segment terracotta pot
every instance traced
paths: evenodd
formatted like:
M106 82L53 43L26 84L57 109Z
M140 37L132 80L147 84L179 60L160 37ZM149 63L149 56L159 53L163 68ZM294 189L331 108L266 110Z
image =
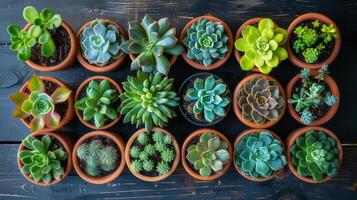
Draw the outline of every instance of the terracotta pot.
M263 18L252 18L243 23L239 28L236 33L235 36L234 42L240 38L241 38L242 32L244 27L246 26L255 24L260 22ZM234 49L234 53L235 57L239 64L240 64L240 60L242 56L240 52L235 48ZM253 67L251 70L255 72L260 72L258 68L257 67ZM276 24L275 25L276 27L280 27ZM287 45L284 45L284 49L286 46Z
M292 156L290 152L291 147L294 145L297 138L303 135L307 132L311 130L323 131L324 132L329 136L335 140L338 148L339 152L338 158L341 166L343 155L342 145L341 144L339 140L333 132L323 127L316 126L312 126L310 127L306 127L300 128L296 130L289 134L286 140L287 150L287 152L288 166L290 170L296 177L305 182L312 183L323 183L331 179L333 177L331 176L326 176L323 180L319 181L318 182L313 180L312 178L306 177L299 175L295 167L292 163Z
M41 181L40 182L36 182L31 178L30 178L28 174L23 174L24 177L29 181L34 184L41 186L50 186L58 183L62 181L65 177L69 175L69 174L72 170L72 156L71 158L73 147L73 142L71 138L67 135L60 132L40 132L36 133L32 133L34 134L31 136L38 137L39 137L47 135L52 136L56 141L60 143L67 154L67 158L66 163L64 169L64 173L60 179L54 179L49 183L48 184ZM23 164L17 155L18 168L19 166L20 172L23 165ZM25 148L21 143L18 150L18 152L19 152L25 149Z
M127 57L125 53L124 53L118 58L109 64L104 66L99 66L91 64L83 57L80 42L81 35L85 27L89 26L94 20L92 20L81 26L76 35L78 42L79 51L78 51L77 55L77 59L81 65L90 71L94 72L101 73L112 71L113 71L121 67L125 62ZM100 19L96 19L105 23L109 23L115 26L118 30L125 40L127 40L127 36L125 30L118 24L114 21L109 19L101 18Z
M125 167L125 157L124 153L125 149L125 143L123 139L117 134L113 132L111 132L100 130L96 130L98 131L93 131L88 133L84 135L78 140L74 146L72 155L73 165L75 170L80 177L86 181L93 184L103 184L108 183L114 180L121 175L121 174ZM96 136L99 136L106 137L112 140L117 146L119 151L120 157L120 162L117 168L110 174L105 176L99 177L94 177L87 174L80 166L80 162L78 156L77 158L77 153L78 147L89 139Z
M233 107L235 114L240 121L247 126L257 129L262 129L271 127L280 121L283 116L285 112L286 106L286 97L285 92L282 86L277 79L276 79L271 76L263 74L256 73L248 76L247 76L238 83L235 89L233 96ZM252 121L244 120L243 118L241 109L239 108L238 101L238 95L241 89L244 85L247 82L255 78L266 78L266 79L274 81L277 85L281 94L284 98L285 102L282 114L278 116L277 120L269 121L261 125L256 124Z
M338 109L340 101L340 95L338 87L336 83L331 76L327 75L325 75L325 81L329 87L331 91L332 95L334 95L338 99L337 103L330 107L329 109L324 116L312 122L309 126L318 126L323 124L327 122L334 117ZM292 93L293 88L296 83L301 79L300 74L298 74L292 79L291 79L287 86L287 99L291 99L293 94ZM291 116L297 121L304 125L305 125L301 120L299 115L298 114L295 110L293 104L288 104L288 111ZM316 71L312 71L310 72L312 76L315 76L319 73Z
M232 147L230 142L223 133L220 132L216 130L208 128L202 128L192 132L185 140L181 148L181 154L182 158L181 158L184 169L193 177L199 180L206 181L210 181L215 180L219 178L225 174L229 169L232 162ZM186 158L187 153L187 149L191 141L192 140L197 137L206 132L212 133L213 134L219 137L220 139L225 141L228 145L228 150L230 157L228 163L224 165L223 169L221 173L215 173L211 176L205 177L202 176L193 169L191 167L188 160Z
M234 43L233 39L233 35L228 25L222 20L213 16L207 15L203 16L197 17L188 22L184 27L182 31L179 40L183 45L183 41L187 34L187 29L189 29L192 25L194 23L198 22L200 18L204 18L211 21L220 22L223 26L226 34L228 38L228 50L225 55L223 59L217 61L208 66L207 67L187 57L187 53L183 52L182 56L187 63L193 67L200 70L208 71L213 70L220 67L221 66L228 60L232 52L233 48L233 43Z
M126 163L129 169L133 175L140 179L144 181L151 182L156 182L161 181L165 179L171 175L176 169L179 163L180 155L180 148L176 140L172 134L166 130L161 128L155 127L154 126L153 131L160 131L167 135L171 136L174 149L175 149L175 160L174 160L170 170L168 173L160 176L152 177L143 175L139 173L134 172L130 167L131 163L130 150L137 137L142 133L146 131L144 128L137 131L131 136L127 143L125 150L125 157Z
M71 27L64 21L62 21L61 25L67 32L70 38L70 43L71 45L70 50L67 57L60 63L56 65L50 66L44 66L37 64L31 60L27 60L26 63L32 68L39 71L46 72L57 71L66 69L72 65L74 63L77 52L78 47L77 44L77 39ZM33 24L28 23L23 29L27 31L32 25Z
M74 115L74 108L73 91L72 91L66 102L67 102L67 111L64 117L60 122L58 128L54 129L53 128L45 127L37 132L47 132L59 129L66 125L73 119ZM59 87L65 87L69 89L70 89L69 86L61 81L55 78L47 76L39 76L39 78L43 81L47 81L51 82L55 84ZM25 118L26 119L20 119L24 125L25 124L30 130L30 122L29 120ZM25 92L27 88L28 81L21 87L20 92Z
M215 79L220 79L224 81L223 79L216 75L211 73L204 72L200 73L194 74L187 78L181 85L178 93L180 96L180 100L179 109L184 118L192 124L203 127L211 126L220 122L226 117L231 108L231 102L227 106L225 110L226 110L226 115L222 117L220 117L214 121L212 122L206 122L208 123L197 121L199 120L195 120L195 118L190 116L185 108L182 106L184 101L184 96L183 92L186 92L187 86L190 82L192 80L198 77L207 77L211 75L213 75ZM229 87L227 84L227 90L228 88L229 92L227 96L229 99L231 101L231 93L229 89Z
M292 21L287 30L288 31L288 35L287 48L290 62L297 66L301 68L318 69L322 67L322 66L326 64L328 65L332 63L334 61L338 54L340 50L341 46L341 35L339 30L337 26L331 19L324 15L317 13L308 13L302 15L298 17L293 21ZM293 33L294 28L300 24L302 22L308 20L318 20L323 23L328 24L334 24L335 28L337 32L338 36L335 40L335 44L330 56L324 61L320 63L314 64L308 64L296 57L295 53L294 52L290 43L291 36Z
M86 90L86 88L90 82L90 81L95 80L99 81L103 80L107 80L110 82L111 86L115 88L118 91L119 95L123 93L122 87L115 81L112 79L106 76L92 76L94 77L90 77L81 83L76 92L75 97L75 102L77 102L81 97L81 93ZM97 128L96 126L89 122L83 120L82 111L75 109L75 112L79 120L86 126L92 129L96 129L101 130L107 129L113 126L120 120L121 116L122 115L118 115L118 118L109 122L102 127L101 128Z
M249 180L256 182L262 182L269 181L281 175L284 170L284 168L280 170L275 172L271 177L267 177L255 179L249 176L244 174L240 169L240 168L235 165L236 157L236 146L243 136L251 134L258 132L268 132L273 135L273 138L277 139L280 141L281 145L283 148L284 155L286 155L286 151L284 143L278 135L271 131L266 129L247 129L239 134L236 138L234 142L233 161L236 169L240 175Z

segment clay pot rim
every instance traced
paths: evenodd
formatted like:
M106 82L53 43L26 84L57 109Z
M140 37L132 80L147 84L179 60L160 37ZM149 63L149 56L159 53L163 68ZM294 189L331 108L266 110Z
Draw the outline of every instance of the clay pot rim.
M251 128L260 129L265 129L273 126L279 122L281 120L285 113L287 105L285 90L284 89L278 80L273 77L269 75L257 73L256 73L249 75L242 79L236 86L233 96L233 106L234 112L236 116L242 123ZM281 94L285 101L283 111L278 117L277 120L275 120L269 121L261 125L258 125L251 121L244 120L242 116L242 112L238 105L238 95L241 89L245 83L257 77L262 78L266 78L266 79L274 81L278 87Z
M109 64L104 66L99 66L91 64L86 60L82 54L82 50L80 42L81 33L83 32L84 28L88 26L93 22L97 20L98 20L105 23L109 23L115 26L123 37L124 37L124 41L128 39L127 35L124 29L117 23L113 20L105 18L99 18L87 22L80 27L76 34L76 37L78 41L78 49L79 49L76 56L80 64L84 67L90 71L94 72L101 73L112 71L117 69L121 67L125 62L127 57L125 53L123 51L122 55Z
M77 53L77 39L72 29L69 24L62 20L61 26L66 30L70 38L70 43L71 45L70 50L67 56L63 61L56 65L50 66L44 66L37 64L31 60L27 60L26 63L28 65L32 68L39 71L45 72L49 72L54 71L63 70L69 67L74 63L75 57ZM33 24L29 23L22 29L27 31L32 25Z
M66 88L71 90L71 93L67 100L66 99L67 105L67 111L64 117L62 118L61 118L59 126L57 128L53 128L45 127L36 132L48 132L59 129L66 125L73 119L74 115L74 108L73 91L64 83L58 79L53 77L47 76L39 76L39 78L43 81L47 81L51 82L55 84L59 87L66 87ZM30 122L27 120L23 118L20 119L24 125L30 129ZM27 87L29 80L25 82L19 91L22 92L24 92Z
M288 32L288 39L287 43L288 57L291 63L298 67L302 68L317 69L321 68L322 66L326 64L328 65L332 63L336 58L339 53L341 46L341 34L339 29L335 22L334 22L328 17L322 14L318 13L317 13L312 12L301 15L293 20L290 24L287 30ZM315 19L326 24L334 24L338 38L335 38L335 44L333 49L329 57L324 61L320 63L312 64L308 64L303 61L302 61L296 57L294 52L292 49L290 42L291 36L295 27L299 24L304 21L311 20L315 20Z
M327 122L333 118L337 111L339 107L340 101L340 93L337 84L331 76L327 75L325 75L325 82L329 87L332 94L338 98L338 99L337 103L330 107L323 117L313 121L309 126L318 126L323 124ZM290 80L286 88L287 98L287 99L291 99L292 97L292 90L296 83L301 79L300 74L296 74L295 77ZM305 124L301 122L300 117L296 111L295 110L293 104L287 103L288 105L288 111L291 116L297 121L304 125L306 125ZM314 76L318 74L318 72L316 71L310 71L311 75Z
M52 136L56 141L60 143L67 154L66 164L64 173L60 179L54 179L49 183L47 184L41 181L40 182L36 182L26 174L22 174L28 181L39 186L50 186L56 184L60 182L66 177L68 176L72 169L72 156L71 158L72 151L72 147L70 143L69 145L69 141L66 141L65 136L61 135L62 133L57 132L53 131L55 132L41 132L33 133L32 136L37 137L42 137L46 135ZM23 164L19 158L18 154L17 156L17 160L20 171L23 166ZM18 149L18 153L23 150L25 149L25 148L22 143L21 143Z
M118 91L119 95L123 93L123 90L119 83L118 83L111 78L106 76L94 76L88 78L81 83L76 91L75 96L75 101L76 103L79 99L83 90L87 87L90 81L95 80L108 80L113 88L114 85L114 88ZM85 122L82 116L82 111L77 110L79 109L74 109L78 119L86 126L92 129L98 130L102 130L107 129L113 126L120 120L122 115L120 114L119 114L117 119L113 120L111 120L111 122L104 125L104 126L100 128L94 127L96 126L91 123L86 121Z
M172 144L175 150L175 159L172 164L170 171L166 174L159 176L153 177L142 175L141 173L137 173L132 170L130 166L131 165L130 150L131 147L135 140L141 133L146 132L146 129L144 128L137 130L129 139L126 145L125 150L125 160L128 167L128 168L133 175L142 180L148 182L156 182L161 181L165 179L171 175L176 169L179 163L180 157L180 148L174 136L168 131L164 129L158 127L154 127L152 131L160 131L167 135L171 136L172 138Z
M125 167L125 157L124 153L125 149L125 143L123 139L117 134L116 133L103 130L96 130L85 134L85 135L81 136L79 140L75 143L72 154L73 165L75 170L80 177L86 181L93 184L102 184L110 182L114 180L121 175ZM78 158L76 153L80 145L85 142L89 139L96 136L99 136L106 137L112 140L117 146L120 152L120 162L118 166L112 173L105 176L99 177L95 177L88 175L84 172L80 166L80 162Z
M332 176L325 176L324 180L318 181L319 182L312 180L314 179L308 177L304 177L298 174L297 171L293 165L291 160L292 158L290 151L291 148L293 144L295 144L296 138L302 135L303 135L310 130L315 130L324 132L335 140L337 144L337 148L339 149L339 153L338 157L340 166L339 168L341 167L343 155L343 151L342 146L339 140L335 134L331 131L330 130L323 127L317 126L306 126L308 127L304 127L297 129L291 133L290 134L286 139L287 151L288 166L291 172L299 179L305 182L317 184L318 183L323 183L333 178Z
M230 102L227 109L226 110L226 114L225 116L220 118L215 121L208 123L201 123L197 121L195 121L185 114L187 113L185 109L183 107L181 102L185 100L182 98L180 98L179 109L183 117L192 124L198 126L202 127L211 126L219 123L226 118L226 117L231 109L232 100L231 99L232 95L229 87L225 80L218 76L218 75L208 72L200 72L192 75L183 81L178 91L178 93L180 97L184 95L182 94L184 87L187 85L189 81L197 77L202 76L208 76L212 75L216 78L214 79L220 79L226 84L229 91Z
M216 69L222 66L229 58L233 50L233 43L234 43L233 39L233 35L231 30L227 24L221 19L210 15L205 15L197 17L196 17L191 20L186 24L182 30L179 40L182 45L184 39L187 34L187 29L191 27L193 23L194 23L198 22L200 18L204 18L211 21L219 22L223 25L224 29L225 32L228 38L228 50L225 55L223 59L218 60L212 64L208 66L207 67L187 57L186 49L188 48L183 45L184 49L184 51L182 54L183 59L191 66L194 68L201 70L208 71Z
M225 174L229 169L232 162L232 146L230 142L224 134L216 130L209 128L201 128L192 132L185 140L181 148L181 156L182 164L187 173L193 177L199 180L206 181L211 181L219 178ZM216 173L210 176L206 177L201 176L201 175L191 168L186 158L187 150L189 144L191 140L200 135L207 132L211 133L217 136L228 144L228 150L230 157L228 163L224 165L224 167L221 173Z
M235 163L236 157L236 146L243 136L252 134L258 132L268 132L272 134L274 139L278 139L280 142L283 149L283 153L284 155L288 154L286 152L285 144L284 143L278 135L272 131L265 129L249 129L242 131L236 138L234 142L233 159L233 163L235 168L238 172L240 175L249 180L256 182L264 182L269 181L276 178L278 176L279 172L281 172L284 170L285 166L280 170L276 171L275 171L273 175L269 177L255 179L247 175L245 175Z

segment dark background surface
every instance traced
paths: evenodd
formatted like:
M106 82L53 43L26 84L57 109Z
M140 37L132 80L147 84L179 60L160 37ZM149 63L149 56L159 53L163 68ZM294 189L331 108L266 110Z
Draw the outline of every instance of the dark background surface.
M29 198L46 199L165 199L169 198L198 199L277 199L281 198L312 199L357 199L357 86L356 81L357 71L356 67L357 59L356 53L357 37L357 1L336 1L326 0L320 1L306 0L296 1L242 0L238 1L228 0L140 0L124 0L120 1L98 0L54 1L2 0L0 10L0 133L0 190L0 199L25 199ZM302 182L295 178L287 169L284 177L265 183L255 183L244 179L231 167L230 171L218 180L209 182L199 181L192 178L179 166L175 173L166 180L156 183L146 183L136 178L126 169L120 177L111 183L100 185L88 184L74 173L62 182L52 187L39 187L27 182L22 176L17 166L16 159L17 148L21 140L31 132L18 120L11 118L11 112L14 106L8 99L9 95L19 90L22 85L33 73L57 77L76 89L83 80L96 74L88 71L77 63L66 71L45 73L37 72L17 60L15 54L9 50L9 40L6 30L8 24L13 23L23 26L25 22L22 17L22 9L29 4L39 9L51 6L76 32L82 24L97 17L104 17L113 19L127 29L127 22L133 20L141 20L146 13L157 19L168 16L171 26L177 27L177 37L180 33L182 28L191 18L207 14L211 14L224 20L234 33L244 21L254 17L270 17L282 27L287 28L290 22L299 15L308 12L320 12L332 18L339 27L342 35L342 48L335 62L330 65L331 75L339 86L341 97L340 107L334 118L324 126L335 132L343 144L344 154L343 164L337 176L327 183L315 185ZM249 73L243 72L232 54L227 63L220 68L211 72L221 77L229 84L232 93L236 84ZM231 110L226 118L212 128L222 131L232 142L239 133L248 128L240 123ZM177 109L178 117L170 121L167 128L181 144L187 135L198 128L188 123ZM180 57L169 73L175 80L174 85L177 90L186 77L199 71L192 68ZM286 60L270 74L276 78L285 86L292 77L300 71ZM302 126L286 113L283 119L270 129L284 139L290 132ZM74 141L90 130L80 123L78 119L74 120L61 130L72 136ZM120 122L110 130L120 134L127 141L137 128ZM118 82L124 81L127 75L135 73L129 71L130 61L117 71L103 74L113 78Z

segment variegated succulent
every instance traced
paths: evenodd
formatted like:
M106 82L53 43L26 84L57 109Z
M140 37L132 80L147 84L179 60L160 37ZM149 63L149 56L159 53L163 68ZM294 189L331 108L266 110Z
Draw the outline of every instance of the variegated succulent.
M284 112L285 104L285 100L281 93L277 84L275 81L264 78L255 78L247 82L246 82L239 92L238 97L238 105L242 112L242 116L244 120L253 121L256 125L261 125L269 121L276 120Z
M9 97L11 101L17 105L13 112L13 117L25 119L31 116L33 117L30 123L30 128L32 132L36 132L40 130L46 126L53 129L58 128L60 123L61 117L55 110L55 106L56 104L65 102L69 97L72 91L65 87L59 87L50 95L46 93L45 88L45 84L37 75L33 75L28 82L27 88L30 92L30 94L23 92L18 92Z
M187 53L187 57L198 62L206 67L210 65L216 60L223 59L225 55L228 50L227 42L229 38L227 36L224 29L224 26L219 22L207 20L207 19L203 17L197 22L192 24L191 27L187 29L187 35L183 41L184 45L188 48Z
M96 20L89 24L91 25L85 27L81 35L80 42L82 50L82 54L89 63L99 66L104 66L108 64L114 60L120 57L123 53L119 47L124 41L123 37L115 26L111 23L103 22L99 20Z

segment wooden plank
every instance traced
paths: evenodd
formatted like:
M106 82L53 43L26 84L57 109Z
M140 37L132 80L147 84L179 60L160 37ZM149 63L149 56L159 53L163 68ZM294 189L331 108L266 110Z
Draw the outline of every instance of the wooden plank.
M16 154L18 145L14 144L8 145L2 144L0 147L0 153L3 157L0 161L0 199L25 199L29 198L40 199L134 199L196 199L200 198L211 199L341 199L348 200L357 198L356 187L357 174L355 173L357 164L356 160L357 154L357 147L344 147L344 158L342 167L335 178L324 184L310 184L300 181L287 171L283 178L265 183L254 183L243 178L232 167L227 174L218 180L210 182L198 181L190 177L180 165L174 174L164 181L156 183L150 183L144 182L136 178L126 169L121 177L110 183L102 185L95 185L87 183L73 173L62 182L54 186L48 187L42 187L36 186L28 182L23 178L18 169L16 161Z

